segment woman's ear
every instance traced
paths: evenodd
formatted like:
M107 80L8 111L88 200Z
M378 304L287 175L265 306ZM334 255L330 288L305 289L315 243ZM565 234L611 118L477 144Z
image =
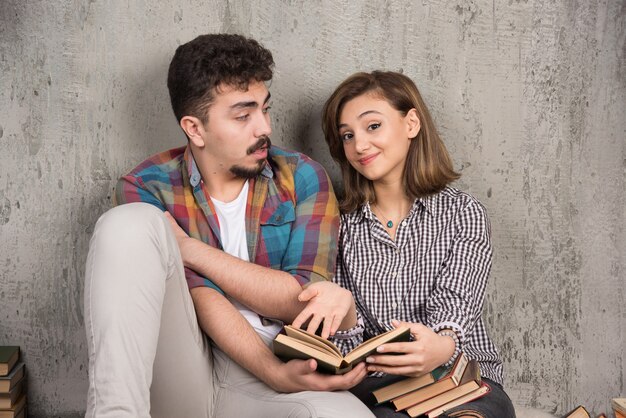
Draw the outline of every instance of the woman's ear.
M415 138L418 134L421 128L421 123L415 108L410 109L405 117L407 124L408 138Z
M183 130L193 145L199 148L203 148L205 144L203 135L205 131L204 129L204 125L198 118L191 116L184 116L180 121L180 125Z

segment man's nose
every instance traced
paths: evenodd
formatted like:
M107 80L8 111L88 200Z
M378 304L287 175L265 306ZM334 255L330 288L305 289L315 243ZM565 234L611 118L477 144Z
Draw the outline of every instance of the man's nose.
M269 115L266 113L260 112L260 116L257 121L255 128L255 137L270 136L272 131L271 128L271 123Z

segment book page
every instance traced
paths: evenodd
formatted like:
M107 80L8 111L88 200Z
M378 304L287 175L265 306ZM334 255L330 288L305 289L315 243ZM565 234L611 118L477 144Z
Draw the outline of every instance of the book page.
M311 334L303 330L287 325L285 327L285 331L288 336L299 340L309 342L307 343L312 344L337 357L343 359L343 357L339 349L333 344L331 342L313 334Z
M310 344L304 341L295 339L285 335L279 334L274 341L273 346L274 352L277 356L292 359L307 359L312 358L336 368L341 367L343 360L325 351L320 350L320 347L316 345Z
M363 343L357 347L345 356L346 362L351 363L373 352L378 346L391 341L405 333L407 342L409 338L409 329L406 327L400 327L374 337Z

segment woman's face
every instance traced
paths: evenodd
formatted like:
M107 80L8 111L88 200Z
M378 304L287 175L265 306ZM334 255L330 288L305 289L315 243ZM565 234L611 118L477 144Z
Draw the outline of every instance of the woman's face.
M342 140L345 154L350 164L365 177L372 181L388 183L401 181L406 159L411 141L419 132L420 124L414 108L404 116L390 105L385 99L366 93L345 103L339 118L339 133Z

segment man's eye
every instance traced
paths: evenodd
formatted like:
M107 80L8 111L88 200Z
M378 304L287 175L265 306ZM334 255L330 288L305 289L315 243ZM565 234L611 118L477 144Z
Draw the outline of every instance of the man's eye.
M268 106L262 109L263 113L268 113L271 108L271 106Z
M249 114L244 114L246 115L237 116L235 119L239 121L245 121L249 118Z
M368 126L368 130L375 130L379 128L380 127L380 123L373 123Z
M353 134L348 132L341 135L340 136L342 140L343 141L345 142L351 140L353 138Z

